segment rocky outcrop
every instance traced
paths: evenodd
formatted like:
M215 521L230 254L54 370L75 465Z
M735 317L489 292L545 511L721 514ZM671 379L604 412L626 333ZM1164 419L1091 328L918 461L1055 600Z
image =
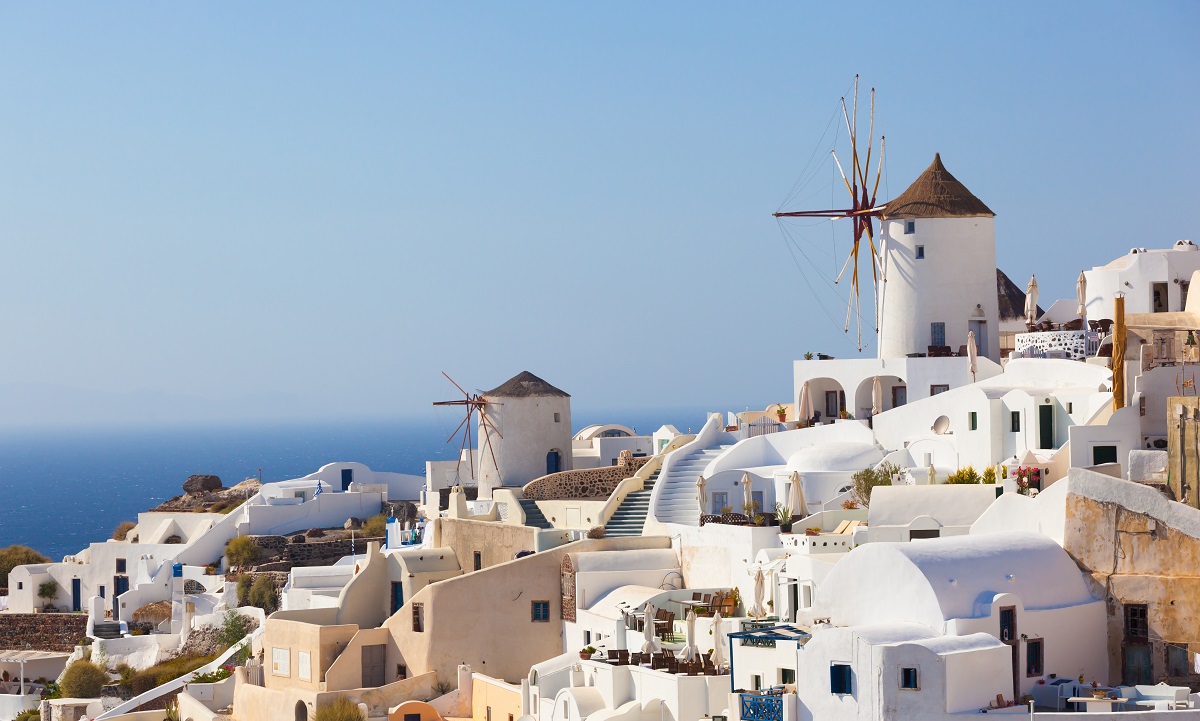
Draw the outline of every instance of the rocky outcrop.
M183 489L187 495L197 495L222 489L223 484L220 478L214 475L200 474L196 474L188 477L183 484Z

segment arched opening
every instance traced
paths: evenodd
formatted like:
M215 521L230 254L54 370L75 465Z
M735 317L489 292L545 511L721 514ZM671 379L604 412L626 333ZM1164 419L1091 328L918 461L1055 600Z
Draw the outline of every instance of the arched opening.
M302 701L297 701L294 710L294 721L308 721L308 710L306 704Z
M547 475L561 471L561 453L556 449L547 453L546 460L546 473Z
M839 382L831 378L813 378L808 381L808 388L814 416L821 423L828 423L838 418L840 413L847 410L845 391Z
M907 402L907 393L906 382L900 377L893 375L880 375L881 403L881 412L903 405ZM857 418L866 418L872 415L874 383L876 376L870 376L861 381L856 390L853 411Z

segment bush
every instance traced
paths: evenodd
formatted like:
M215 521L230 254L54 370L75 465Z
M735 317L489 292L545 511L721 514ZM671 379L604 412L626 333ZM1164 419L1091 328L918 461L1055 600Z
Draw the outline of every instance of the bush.
M869 507L871 493L874 487L891 485L893 476L901 470L898 466L889 462L883 462L876 468L867 468L852 475L853 484L852 495L854 500L863 508Z
M231 609L225 612L222 622L220 637L220 641L223 646L230 647L239 642L247 635L246 623L246 619L235 610Z
M230 565L237 567L246 567L252 565L259 559L261 551L251 538L244 536L238 536L229 541L225 550L225 555Z
M948 476L946 484L981 484L981 478L977 471L971 466L957 470Z
M28 709L15 716L13 721L40 721L40 708L35 708L33 709Z
M604 526L597 526L592 528L587 532L586 537L590 539L601 539L605 538L606 530Z
M237 596L239 605L249 605L249 594L253 581L251 576L243 574L238 577L236 581L237 585Z
M136 523L129 521L122 521L114 530L112 536L113 539L119 541L124 541L127 539L128 533L136 527Z
M982 483L987 484L996 484L996 472L994 467L988 466L982 474Z
M274 611L278 605L274 583L270 576L260 574L254 581L247 594L247 604L260 608L268 614Z
M322 706L318 706L313 717L313 721L366 721L364 716L356 703L344 696L338 696L333 702Z
M87 699L99 697L103 686L109 682L107 671L102 667L88 661L80 660L70 665L64 673L61 684L62 693L68 698L82 698Z
M134 674L129 683L131 689L135 695L139 695L210 663L216 656L198 656L194 654L183 654L173 659L162 662Z
M18 565L49 563L49 558L26 546L13 545L0 550L0 586L8 587L7 579L9 572Z
M382 513L368 519L363 525L361 531L364 536L382 536L386 534L387 517Z

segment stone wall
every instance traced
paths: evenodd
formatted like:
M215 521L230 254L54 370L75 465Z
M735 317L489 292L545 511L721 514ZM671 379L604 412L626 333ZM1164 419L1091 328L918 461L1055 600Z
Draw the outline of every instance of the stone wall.
M86 614L32 614L4 613L0 616L0 650L24 650L27 646L35 650L62 652L72 652L79 640L85 637L88 619Z
M352 553L352 541L348 539L329 541L315 541L307 540L302 543L292 542L288 536L249 536L252 540L263 552L256 568L285 571L295 566L312 566L331 565L339 559ZM353 551L360 553L365 551L367 543L371 541L384 542L384 537L357 536L353 540Z
M592 469L564 471L547 475L530 482L523 488L523 498L534 500L560 500L594 498L608 498L621 481L632 476L643 466L650 461L650 457L632 457L631 451L622 451L616 465Z

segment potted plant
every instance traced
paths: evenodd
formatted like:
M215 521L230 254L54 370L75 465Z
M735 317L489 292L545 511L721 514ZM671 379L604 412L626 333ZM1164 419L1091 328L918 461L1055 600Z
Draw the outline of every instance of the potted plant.
M805 530L805 536L818 536L821 531L821 527L810 527Z
M755 526L763 527L767 525L767 519L764 514L758 513L760 514L756 514L752 517L752 521Z
M780 422L785 422L787 413L787 408L782 404L778 404L776 411L777 417Z
M780 503L776 503L775 515L782 533L791 533L793 524L790 510Z
M1099 688L1099 685L1097 681L1091 682L1092 690L1091 692L1094 698L1105 698L1107 695L1107 691Z
M579 654L580 660L588 660L595 654L597 649L590 645L580 650Z
M811 360L815 357L813 352L805 352L804 355L804 359L807 360Z

